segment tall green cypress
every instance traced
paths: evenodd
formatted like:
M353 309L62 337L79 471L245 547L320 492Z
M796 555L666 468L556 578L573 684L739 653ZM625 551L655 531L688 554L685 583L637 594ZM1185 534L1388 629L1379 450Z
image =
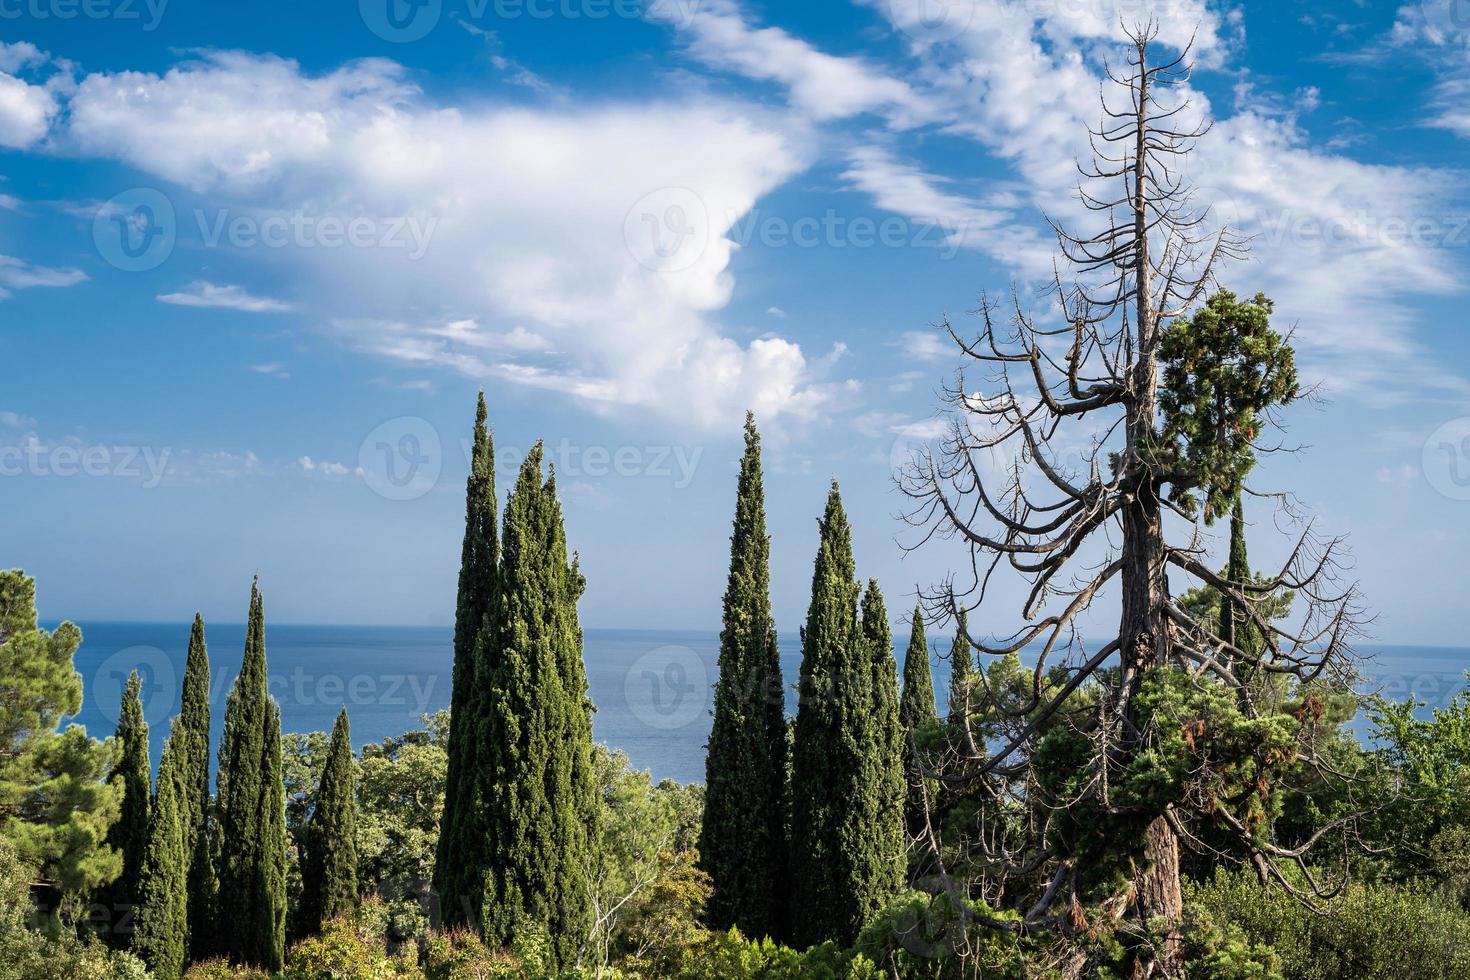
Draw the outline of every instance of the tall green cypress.
M478 734L483 725L482 680L477 675L477 662L487 650L476 645L483 631L493 629L498 557L493 439L488 426L484 391L478 397L470 467L466 488L466 519L457 594L446 787L434 871L434 889L438 899L438 912L443 925L463 925L478 916L483 896L484 857L482 816L477 774Z
M188 897L189 948L194 959L203 959L214 952L214 901L216 884L209 824L211 801L209 788L211 707L210 702L210 672L203 617L197 612L191 631L182 689L181 710L169 739L177 744L180 789L178 801L184 829L184 845L189 855Z
M950 652L951 671L947 709L948 723L961 727L973 710L971 697L972 675L971 651L967 629L967 616L963 609L957 615L956 636Z
M118 724L114 736L116 760L109 775L109 781L121 783L123 792L119 817L108 831L107 843L121 854L122 874L105 890L110 923L115 927L108 932L109 942L119 948L125 948L131 940L129 927L123 924L133 921L138 903L137 887L147 847L151 784L148 732L141 699L141 679L136 669L129 676L121 699Z
M752 413L746 413L745 450L740 469L723 618L713 721L706 755L706 794L699 848L703 868L709 873L713 889L707 911L716 928L738 927L747 937L779 936L786 885L785 790L788 752L784 700L776 632L770 604L769 538L766 531L760 441Z
M906 791L905 822L909 839L917 839L926 825L926 798L932 806L934 798L934 783L925 779L915 755L913 737L915 733L936 723L938 719L930 660L930 653L925 633L922 609L916 604L912 618L911 634L903 665L903 685L899 716L905 739L904 751Z
M485 816L486 877L484 898L485 930L489 940L504 944L526 929L546 931L557 963L570 964L587 940L592 923L588 871L593 865L599 837L599 791L592 760L591 715L576 606L585 586L576 557L569 557L554 472L543 484L541 474L543 450L539 442L525 458L504 514L495 640L482 644L495 655L478 661L477 669L487 672L479 769Z
M791 795L792 939L801 946L832 940L846 944L855 938L869 910L862 869L856 857L871 845L854 836L870 829L859 815L866 809L864 769L869 720L874 700L870 649L858 617L859 592L848 524L835 480L819 525L819 549L815 560L811 602L802 635L803 651L793 749Z
M310 932L318 932L325 923L356 908L359 895L357 872L355 762L347 713L344 707L335 722L307 833L307 844L303 867L302 918Z
M1245 538L1242 495L1237 495L1232 513L1229 557L1224 576L1229 581L1236 584L1248 582L1251 576ZM1220 638L1227 643L1236 644L1237 628L1237 618L1244 620L1233 604L1222 596L1220 604Z
M157 980L177 980L182 974L189 954L188 885L190 854L187 845L187 749L181 724L176 722L163 751L149 829L145 861L139 885L139 907L134 948Z
M893 639L885 603L876 579L870 579L862 601L862 636L871 671L871 704L858 745L863 755L863 785L853 817L863 824L851 834L861 847L853 856L854 880L859 891L864 923L880 910L903 888L906 876L904 733L899 717L900 699L897 664L893 654Z
M279 708L268 691L263 604L257 581L253 583L242 667L227 701L224 732L220 748L217 804L220 847L217 911L220 926L220 951L233 962L276 971L283 966L286 914L286 839Z

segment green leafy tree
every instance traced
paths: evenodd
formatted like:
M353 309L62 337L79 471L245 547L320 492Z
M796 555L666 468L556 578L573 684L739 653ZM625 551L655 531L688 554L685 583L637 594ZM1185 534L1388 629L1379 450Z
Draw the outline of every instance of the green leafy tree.
M973 673L971 646L968 637L967 614L961 609L957 615L956 635L950 651L950 678L947 702L947 718L950 725L963 727L973 710L971 686Z
M554 473L542 482L543 448L539 442L524 460L504 514L498 598L501 610L493 639L485 636L480 646L495 653L477 662L477 671L484 670L486 715L478 760L485 817L484 845L488 854L484 906L486 938L505 946L519 932L542 930L550 937L552 958L559 964L574 963L589 937L593 921L587 872L598 838L597 782L592 760L591 717L576 605L586 585L575 558L569 558Z
M134 950L145 962L157 980L177 980L182 975L189 953L188 884L190 860L187 837L187 750L182 725L177 721L163 751L147 834L146 853L138 883L137 929Z
M218 914L222 924L220 950L233 962L278 971L282 965L285 941L287 843L279 708L268 691L263 601L257 582L253 582L242 667L227 700L217 783L220 845Z
M344 708L335 722L309 824L303 868L304 885L302 918L309 932L319 932L325 923L354 909L358 902L355 762L347 713Z
M118 755L108 779L121 785L123 792L119 818L112 826L107 839L109 845L121 854L122 874L100 895L106 907L108 922L112 925L107 934L108 942L116 948L125 948L131 943L130 926L123 925L133 921L139 900L138 890L149 839L149 815L152 789L147 725L141 698L141 681L137 671L133 671L125 684L113 746Z
M935 784L923 774L916 753L919 734L937 725L938 719L929 650L921 607L916 604L911 621L911 634L903 665L903 684L899 712L899 721L903 731L906 792L905 823L909 839L915 839L921 834L926 823L926 800L934 798Z
M873 753L886 754L889 746L869 743L883 729L873 721L877 703L874 643L881 641L875 619L882 603L874 594L868 623L859 621L859 595L849 525L834 481L819 528L819 547L814 566L811 604L802 634L803 653L792 759L791 849L793 906L791 936L798 944L811 945L830 940L842 943L853 941L869 915L890 896L889 837L876 821L885 803L891 803L895 828L901 818L901 773L893 800L884 798L887 787ZM897 729L896 696L889 709Z
M904 887L906 875L906 843L904 809L906 795L904 730L900 720L900 692L891 629L883 597L876 579L870 579L862 601L862 638L871 671L871 705L864 720L866 729L858 742L863 754L863 786L858 800L863 810L857 815L865 826L853 834L862 847L853 857L855 874L865 907L863 923L880 910Z
M213 849L210 832L211 796L209 787L211 722L210 673L204 622L197 612L192 626L182 687L180 713L169 738L176 743L179 773L179 806L184 828L184 842L189 855L188 886L188 914L190 950L193 958L202 959L214 952L214 903L216 886Z
M485 858L483 818L477 776L481 763L477 759L485 709L480 698L486 681L479 674L479 660L492 655L495 648L480 645L481 634L498 635L495 621L498 557L493 440L487 425L487 410L483 391L478 398L469 476L466 488L466 514L456 608L447 781L434 878L440 916L446 925L463 925L475 918L481 906Z
M788 751L784 699L776 632L770 604L770 541L766 530L760 440L752 414L747 414L731 546L712 727L706 755L706 803L699 851L701 863L714 888L707 912L716 928L738 927L744 935L755 937L779 935L786 887L785 790Z
M424 719L424 727L364 748L358 771L358 839L359 879L363 893L379 892L389 899L414 895L433 870L447 775L447 740L449 713L442 711Z
M19 570L0 571L0 732L0 838L14 846L18 860L31 867L62 898L72 901L117 878L121 871L121 855L105 841L121 807L123 788L105 778L114 764L111 746L89 738L83 728L73 725L58 733L61 719L78 714L82 700L82 679L73 667L73 657L82 640L81 631L68 621L50 633L38 627L35 605L35 582Z

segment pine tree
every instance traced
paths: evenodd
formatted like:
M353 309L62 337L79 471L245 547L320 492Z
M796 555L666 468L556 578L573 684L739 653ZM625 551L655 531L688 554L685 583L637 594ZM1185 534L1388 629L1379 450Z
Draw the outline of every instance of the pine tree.
M747 937L779 936L786 885L785 790L788 752L784 700L776 633L770 602L769 538L766 531L760 441L752 414L746 414L745 450L740 469L723 620L713 723L706 756L707 786L699 852L713 887L707 912L716 928L738 927Z
M217 803L220 846L218 909L221 951L234 963L253 965L273 971L281 969L284 951L286 911L286 839L279 708L268 692L263 603L257 581L253 584L242 668L227 700L224 732L220 748Z
M963 726L972 712L971 691L972 664L966 614L962 609L957 615L957 631L950 655L951 671L947 712L949 725Z
M913 737L915 733L936 723L938 719L928 647L921 608L917 604L912 617L911 637L904 659L902 698L900 704L899 717L905 740L904 753L906 790L905 821L909 840L916 839L926 826L926 799L931 805L934 798L934 785L923 774L915 755Z
M484 866L482 816L478 789L476 753L483 712L475 663L484 651L476 645L483 630L495 628L489 621L494 609L498 558L493 440L487 425L487 410L483 391L478 397L470 470L466 490L466 519L457 596L446 787L434 871L439 916L444 925L462 925L477 916L482 898Z
M306 855L303 864L302 917L309 932L318 932L325 923L356 908L359 894L357 874L355 762L347 713L344 707L336 720L308 828Z
M906 875L904 732L899 718L900 700L897 665L893 653L893 639L884 600L876 580L870 579L862 601L862 637L871 672L871 707L865 718L865 729L857 744L863 754L863 786L852 818L863 822L851 835L861 846L853 857L854 881L859 893L864 924L882 909L904 886Z
M176 722L164 748L147 837L146 855L138 888L139 902L134 950L145 961L156 980L178 980L184 970L189 953L188 884L190 857L187 842L187 738L182 723Z
M216 884L209 822L211 806L209 787L211 706L210 701L210 671L203 620L197 611L190 638L182 689L180 714L169 739L177 743L180 779L179 807L184 829L185 847L189 855L188 892L189 943L193 959L203 959L215 952L214 907Z
M585 585L576 559L569 560L554 472L544 484L541 477L542 447L539 442L524 460L504 514L498 599L501 609L495 640L482 643L495 656L478 661L477 670L486 670L485 723L480 744L481 792L485 810L486 876L484 906L486 937L504 945L520 932L545 930L556 963L571 964L587 939L592 924L588 872L594 866L598 835L599 794L592 757L591 716L576 607Z
M110 920L117 927L109 932L109 942L118 948L125 948L131 941L130 930L120 924L132 922L140 898L137 889L148 844L151 783L151 765L149 755L148 730L141 699L141 679L136 669L128 677L120 707L119 720L114 737L117 755L108 780L121 785L123 793L120 816L108 832L107 843L121 854L122 873L105 892Z
M859 591L848 524L835 480L819 525L820 543L814 566L811 604L802 634L803 653L792 758L791 813L791 854L793 909L790 935L800 946L832 940L845 944L855 938L869 910L865 876L857 856L873 844L855 836L872 830L862 815L869 810L864 794L872 782L863 778L874 695L870 648L858 618Z

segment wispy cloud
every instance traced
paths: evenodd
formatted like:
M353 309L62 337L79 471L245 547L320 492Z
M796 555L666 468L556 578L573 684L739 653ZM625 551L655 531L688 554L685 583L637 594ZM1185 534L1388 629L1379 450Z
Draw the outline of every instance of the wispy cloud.
M180 291L157 295L157 300L167 304L199 308L228 309L242 312L261 313L277 313L289 311L292 307L288 304L274 299L255 296L242 287L234 285L217 285L203 280L193 282Z
M276 378L282 380L289 379L290 373L283 364L275 362L250 365L250 370L256 373Z
M76 285L87 280L86 273L74 268L52 268L34 265L15 257L0 254L0 300L10 296L13 290L33 288L62 288Z

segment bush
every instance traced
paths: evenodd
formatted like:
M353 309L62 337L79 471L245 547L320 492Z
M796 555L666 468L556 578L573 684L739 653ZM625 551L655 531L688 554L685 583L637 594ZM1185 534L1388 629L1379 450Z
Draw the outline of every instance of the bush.
M422 974L411 959L396 958L390 955L381 940L363 930L353 918L343 917L328 923L321 933L300 942L289 951L283 980L389 980L421 978Z
M1339 898L1322 902L1319 913L1312 910L1280 888L1265 889L1247 872L1220 872L1207 884L1189 886L1189 898L1215 921L1233 923L1253 942L1275 948L1285 980L1337 980L1354 976L1379 980L1448 980L1470 976L1470 915L1441 899L1416 891L1383 885L1350 884Z
M476 933L465 929L429 935L424 941L423 961L427 980L520 980L522 974L518 959L506 951L488 949Z
M213 959L194 964L185 972L183 980L270 980L269 975L263 971L249 967L233 966L223 959Z

